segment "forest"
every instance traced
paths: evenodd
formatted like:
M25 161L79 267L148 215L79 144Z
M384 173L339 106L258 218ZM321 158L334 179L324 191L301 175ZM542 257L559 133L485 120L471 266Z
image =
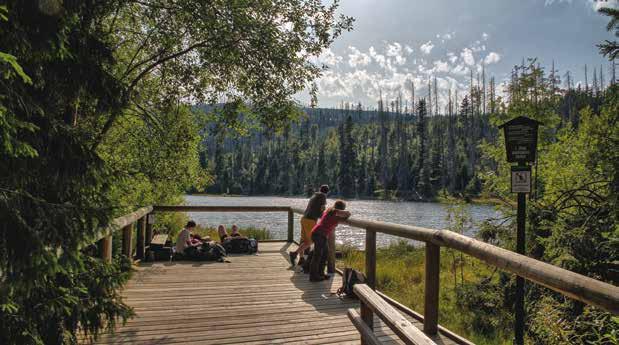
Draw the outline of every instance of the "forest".
M469 92L463 95L450 89L445 102L439 102L436 79L430 79L421 94L414 84L408 85L409 96L401 95L393 100L380 99L374 109L358 104L343 103L337 109L305 108L297 121L286 127L280 133L266 132L249 124L244 130L225 130L213 125L204 130L200 163L214 178L214 183L204 190L192 190L198 192L251 195L304 195L323 183L331 185L335 194L347 198L369 198L415 200L432 200L442 196L457 196L468 200L483 193L484 171L491 171L496 168L496 163L483 157L482 145L496 143L499 138L498 124L491 119L504 116L511 99L519 96L520 84L528 83L540 93L552 93L554 111L560 122L549 124L552 131L569 126L577 126L580 120L580 111L588 106L594 111L598 111L605 98L606 90L615 84L615 64L594 67L589 83L589 73L585 64L585 84L575 85L569 70L562 75L554 67L544 68L534 59L529 59L514 68L511 81L504 87L509 92L504 95L497 95L495 77L487 80L485 69L475 75L471 71Z

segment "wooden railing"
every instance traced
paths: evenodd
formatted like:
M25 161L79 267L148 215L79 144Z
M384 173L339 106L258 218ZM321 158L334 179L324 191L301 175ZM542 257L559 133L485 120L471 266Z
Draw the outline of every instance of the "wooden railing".
M599 307L616 315L619 315L619 287L578 274L459 234L446 230L438 230L391 223L350 218L344 222L348 225L366 230L365 249L365 271L368 286L375 290L376 274L376 233L382 233L404 238L425 242L425 289L423 319L425 334L434 335L438 330L440 255L440 248L445 247L454 249L477 258L486 263L517 275L577 300ZM303 214L303 209L280 206L148 206L116 219L108 226L101 230L93 242L98 240L104 260L111 260L112 237L115 231L122 229L123 239L123 253L131 257L132 247L133 224L137 222L137 239L136 258L143 258L145 248L152 237L151 225L146 222L147 214L154 212L285 212L288 216L287 241L293 242L294 213ZM371 329L373 317L371 313L362 316Z
M153 236L152 225L147 222L147 218L149 214L166 212L286 212L288 216L287 242L294 242L294 216L291 207L271 206L181 206L149 206L141 208L131 213L115 219L107 226L99 230L93 241L84 245L88 245L97 241L101 258L109 262L112 260L112 239L115 232L122 229L122 253L129 257L133 257L133 249L132 247L133 241L134 226L137 222L137 233L135 253L135 259L144 259L145 255L145 251L148 247Z
M112 261L112 239L115 232L122 229L122 253L132 258L132 240L134 224L137 223L137 232L136 259L144 259L145 250L152 237L152 228L151 224L147 224L147 215L153 210L153 206L147 206L139 209L131 213L115 219L107 226L99 230L93 242L97 242L102 259L108 262ZM85 243L85 245L90 245L92 243Z
M530 258L448 230L440 230L383 222L364 220L351 217L345 223L353 227L365 229L366 233L365 250L365 272L367 279L367 284L374 289L376 280L376 233L382 233L404 238L425 242L425 287L423 319L425 333L431 335L437 334L438 329L440 256L440 247L446 247L454 249L477 258L486 263L517 275L579 301L599 307L616 315L619 314L619 287L578 274L535 259ZM370 328L372 327L372 315L365 318ZM292 208L293 212L302 214L303 210L296 208Z
M360 310L362 314L358 314L355 309L349 309L347 314L362 336L364 345L372 344L376 345L381 343L367 323L367 315L373 317L372 313L375 313L405 344L418 345L436 345L436 343L420 330L416 327L371 288L365 284L358 284L354 286L354 292L361 302Z
M288 216L287 239L288 242L294 242L294 215L292 209L289 207L275 206L153 206L153 212L228 212L286 212Z

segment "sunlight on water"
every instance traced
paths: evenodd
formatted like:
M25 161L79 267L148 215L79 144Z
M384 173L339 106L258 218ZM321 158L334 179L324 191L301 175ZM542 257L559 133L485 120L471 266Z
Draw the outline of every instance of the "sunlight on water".
M347 201L347 209L356 217L371 220L381 221L439 229L446 228L448 224L446 219L447 213L445 205L436 203L393 202L366 200ZM236 213L218 212L208 213L189 213L190 217L198 223L207 226L216 226L222 223L228 227L234 223L242 227L251 226L269 229L276 239L287 239L287 214L283 212L271 212L267 213L253 212ZM289 206L305 208L308 199L302 198L268 197L231 197L187 195L186 200L187 205L220 206ZM363 247L365 236L364 230L342 225L337 228L337 242L349 244L359 247ZM479 205L467 205L468 209L473 220L476 224L487 219L496 218L500 216L493 206ZM384 246L397 239L390 235L378 234L377 238L379 246ZM295 215L295 237L298 241L300 228L299 220L300 216ZM468 235L473 235L477 230L476 225ZM334 199L329 199L328 204L332 203Z

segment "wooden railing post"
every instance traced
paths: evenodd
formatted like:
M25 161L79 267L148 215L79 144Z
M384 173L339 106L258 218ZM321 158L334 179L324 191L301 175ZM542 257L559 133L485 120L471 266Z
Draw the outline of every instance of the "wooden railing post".
M365 271L367 282L365 283L373 289L376 289L375 282L376 284L376 231L370 229L366 229L365 254Z
M155 216L151 213L146 215L146 225L145 244L146 246L150 246L153 236L153 221L154 220L151 218Z
M108 263L112 262L112 235L108 235L108 236L102 238L98 243L99 250L101 257L101 259Z
M440 246L427 242L426 241L425 254L425 297L424 310L424 332L429 335L433 335L437 334L438 330L439 294L440 257Z
M122 253L130 258L132 257L132 236L133 224L130 224L122 228Z
M376 275L376 232L371 229L366 229L365 256L365 274L367 279L366 284L373 289L375 289ZM373 329L373 314L371 310L363 302L361 305L361 316L370 329Z
M143 216L145 217L140 218L137 223L137 230L136 253L136 258L142 260L144 259L145 255L145 241L146 221L146 217L148 216Z
M287 241L289 242L293 242L294 240L294 214L291 208L288 211L288 236Z

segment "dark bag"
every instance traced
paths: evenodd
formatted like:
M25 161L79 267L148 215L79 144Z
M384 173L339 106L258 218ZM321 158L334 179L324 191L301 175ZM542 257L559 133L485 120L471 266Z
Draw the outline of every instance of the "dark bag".
M304 274L305 272L307 275L310 271L310 266L314 251L312 249L308 254L306 260L305 258L301 266Z
M223 261L223 259L227 254L225 249L221 245L213 243L205 243L198 247L191 246L185 249L182 255L185 258L196 261Z
M227 253L224 247L217 243L213 243L211 244L207 243L202 246L209 246L208 250L209 252L209 256L211 260L221 261L225 260L223 258L227 256Z
M365 284L366 279L363 273L351 268L345 268L343 272L342 283L342 287L339 288L337 292L339 296L345 296L355 298L357 298L354 293L353 288L355 284Z
M224 240L222 244L225 249L227 253L240 254L252 254L258 252L258 243L255 239L251 239L239 237L229 237Z

